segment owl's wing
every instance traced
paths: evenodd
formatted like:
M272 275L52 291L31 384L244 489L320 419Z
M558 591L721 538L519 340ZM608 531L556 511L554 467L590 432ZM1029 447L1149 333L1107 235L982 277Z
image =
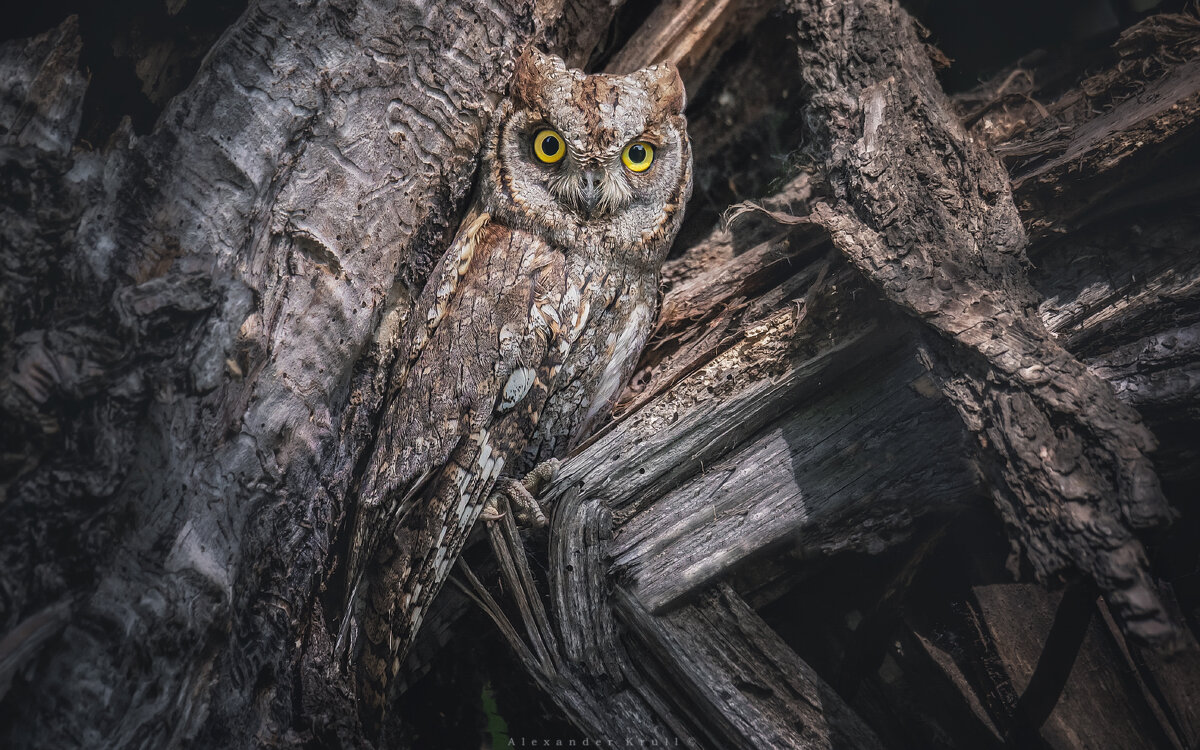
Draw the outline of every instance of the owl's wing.
M381 527L390 526L398 512L407 507L450 454L461 434L451 428L456 416L443 406L414 423L412 410L406 405L409 377L450 310L453 301L471 267L479 242L490 219L487 213L472 209L466 216L457 235L433 272L413 307L412 315L403 329L393 371L390 377L384 407L384 425L399 427L392 430L380 429L363 474L367 479L356 490L355 517L347 562L348 604L353 606L361 577L378 543ZM351 618L348 611L343 620L343 634Z
M366 479L352 491L356 499L344 576L346 596L336 650L342 654L353 650L355 613L361 602L359 594L363 577L381 538L381 529L393 527L398 513L409 507L450 454L460 436L446 429L451 420L449 413L429 414L422 424L411 424L411 414L404 411L404 396L409 376L445 317L456 294L469 270L484 228L490 220L489 214L472 207L451 244L431 274L403 329L384 404L384 425L401 425L399 432L382 429L377 431L376 441L369 449L368 464L362 475Z
M437 319L419 353L411 357L407 377L388 405L385 419L392 437L374 451L372 473L383 480L370 488L379 526L363 531L377 539L363 562L371 567L359 594L361 627L357 673L360 699L368 709L380 714L387 688L430 603L444 582L505 463L518 454L533 431L560 365L588 313L580 300L580 285L568 282L563 254L535 236L484 221L474 232L473 247L455 288L446 295L433 294L430 320ZM425 475L429 479L414 493L412 483Z

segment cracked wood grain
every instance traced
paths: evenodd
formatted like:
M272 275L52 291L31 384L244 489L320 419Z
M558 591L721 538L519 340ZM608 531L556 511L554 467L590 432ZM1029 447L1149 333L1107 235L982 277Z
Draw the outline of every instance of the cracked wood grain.
M616 603L635 638L644 643L650 654L666 653L683 657L664 660L657 676L660 684L682 687L683 696L672 696L695 725L702 728L710 746L756 748L883 748L878 738L815 671L801 660L728 585L717 585L691 603L663 617L656 617L643 609L638 598L618 590Z

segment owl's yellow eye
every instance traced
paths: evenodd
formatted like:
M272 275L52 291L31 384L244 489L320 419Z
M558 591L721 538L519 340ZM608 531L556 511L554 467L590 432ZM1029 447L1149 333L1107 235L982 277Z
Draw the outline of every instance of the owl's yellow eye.
M555 131L548 129L543 129L534 136L533 143L534 152L537 158L544 163L552 164L562 159L566 151L565 144L561 136Z
M627 145L622 152L622 161L627 168L635 172L642 172L649 168L654 158L654 147L643 141L636 141Z

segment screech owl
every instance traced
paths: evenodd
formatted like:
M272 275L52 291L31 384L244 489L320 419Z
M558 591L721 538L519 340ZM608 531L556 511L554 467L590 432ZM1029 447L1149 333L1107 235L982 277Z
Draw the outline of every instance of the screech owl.
M544 459L562 456L606 416L631 373L655 317L661 263L679 228L692 183L683 83L673 65L657 65L625 76L589 75L567 68L561 59L530 50L518 59L509 94L495 112L485 140L476 194L456 237L419 298L405 332L384 408L386 424L394 426L374 447L365 476L375 478L360 488L350 565L354 585L350 640L357 644L355 677L360 703L373 723L381 717L388 688L431 602L448 575L499 476L520 476Z

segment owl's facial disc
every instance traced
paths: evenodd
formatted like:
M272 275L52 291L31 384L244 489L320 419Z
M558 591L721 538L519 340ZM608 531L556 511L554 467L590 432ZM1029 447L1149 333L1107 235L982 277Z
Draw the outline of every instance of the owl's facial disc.
M547 123L551 118L535 114L528 118L534 125L528 125L528 160L536 169L545 190L558 202L586 222L602 220L625 208L654 188L657 183L654 167L656 150L664 139L657 129L652 133L643 132L631 138L628 133L609 127L589 127L588 113L567 113L559 110L559 119L568 121L568 126L560 129Z
M540 229L562 245L586 243L612 248L636 245L676 220L690 192L691 157L682 110L686 101L678 73L670 65L654 66L626 75L587 74L567 68L561 60L530 49L518 59L508 101L498 110L493 155L484 158L493 168L497 190L488 208L508 214L523 226Z
M630 197L629 185L618 175L609 176L602 160L579 158L578 154L597 150L595 143L584 137L571 138L575 145L569 149L562 135L554 128L540 125L532 129L533 134L530 140L530 150L534 162L541 165L547 190L559 201L573 208L585 221L602 216L627 205ZM634 171L644 171L651 159L646 152L647 144L639 153L645 165L640 162L626 167Z
M596 159L578 159L569 151L561 163L549 166L546 176L546 187L556 200L575 211L584 221L601 219L629 205L634 196L634 190L627 178L608 164Z

